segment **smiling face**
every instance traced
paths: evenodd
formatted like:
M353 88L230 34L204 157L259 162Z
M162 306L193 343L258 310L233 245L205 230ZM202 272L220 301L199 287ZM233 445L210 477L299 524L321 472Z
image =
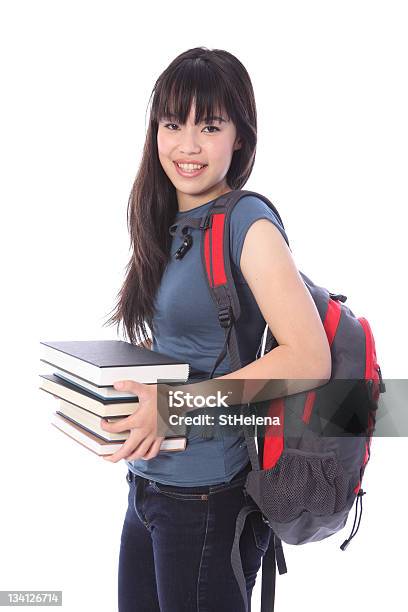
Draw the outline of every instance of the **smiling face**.
M224 111L220 111L195 126L195 104L193 100L187 121L185 125L181 125L174 116L162 117L158 124L157 141L159 159L164 171L176 189L179 211L189 210L209 201L231 190L226 181L226 175L229 169L234 151L242 147L235 126Z

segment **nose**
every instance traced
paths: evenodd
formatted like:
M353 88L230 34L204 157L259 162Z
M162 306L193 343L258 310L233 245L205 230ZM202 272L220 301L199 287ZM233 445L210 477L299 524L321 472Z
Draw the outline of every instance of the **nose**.
M190 154L199 152L200 148L198 136L194 128L189 129L185 127L180 135L180 139L179 144L180 153Z

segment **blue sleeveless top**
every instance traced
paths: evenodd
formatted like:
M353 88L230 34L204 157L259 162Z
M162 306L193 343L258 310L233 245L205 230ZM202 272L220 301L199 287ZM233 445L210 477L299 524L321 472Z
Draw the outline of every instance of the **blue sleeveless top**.
M182 242L182 237L177 232L172 241L170 259L165 269L156 295L153 322L155 331L151 350L158 351L190 364L191 368L207 373L208 377L224 344L225 334L218 321L217 312L209 290L201 258L201 247L202 229L189 228L194 243L181 260L175 260L174 255ZM223 434L223 426L215 425L214 437L209 439L202 437L202 427L190 426L186 450L181 452L163 451L150 460L139 459L126 462L130 470L139 475L162 483L188 487L216 484L229 481L248 463L249 459L243 432ZM284 234L275 214L260 198L246 194L235 206L231 214L230 225L230 247L232 272L236 285L242 313L236 323L237 336L242 367L254 361L266 324L255 299L241 272L240 259L245 236L252 223L259 219L269 219ZM182 223L183 219L200 218L209 210L214 199L193 209L177 213L173 224ZM214 378L231 372L228 352L214 372ZM198 409L187 413L191 416L200 413ZM188 382L194 382L194 377L190 377Z

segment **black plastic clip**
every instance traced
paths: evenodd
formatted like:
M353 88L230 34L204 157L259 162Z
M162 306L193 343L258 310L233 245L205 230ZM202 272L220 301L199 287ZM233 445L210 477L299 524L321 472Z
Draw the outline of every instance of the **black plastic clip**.
M384 393L386 391L386 387L382 377L381 369L379 365L378 365L377 369L378 371L380 383L379 384L379 391L380 393Z
M347 296L345 296L341 294L336 294L329 292L329 295L331 299L340 301L344 303L347 299Z
M193 242L191 234L185 234L185 236L182 244L178 249L175 254L175 259L182 259L186 253L191 247Z

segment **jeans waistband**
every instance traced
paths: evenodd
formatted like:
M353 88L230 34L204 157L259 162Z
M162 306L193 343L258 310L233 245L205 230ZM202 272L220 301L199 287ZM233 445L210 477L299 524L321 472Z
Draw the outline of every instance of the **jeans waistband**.
M195 493L215 493L220 490L228 489L232 486L242 484L246 481L247 474L252 468L251 463L250 462L228 482L223 482L211 485L191 486L193 487L178 485L170 485L158 482L157 484L162 487L166 487L186 490L186 492ZM133 481L137 478L141 479L142 481L155 483L154 479L146 478L132 472L129 467L126 478L129 483Z

